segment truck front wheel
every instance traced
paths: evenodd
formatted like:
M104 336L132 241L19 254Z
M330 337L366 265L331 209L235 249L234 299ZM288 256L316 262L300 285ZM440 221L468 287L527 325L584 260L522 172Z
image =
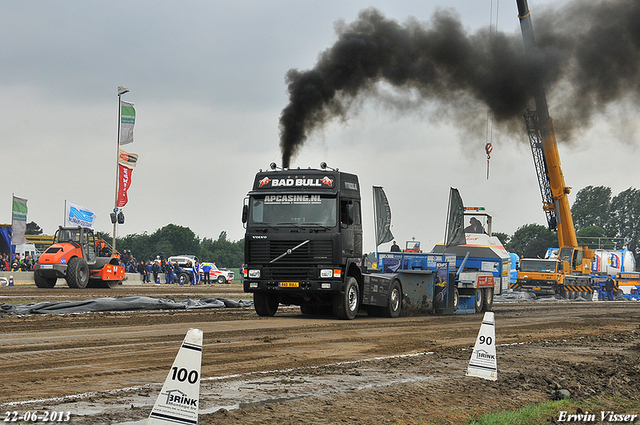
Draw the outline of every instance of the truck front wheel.
M259 292L254 292L254 307L256 312L259 316L263 316L270 317L275 315L277 311L279 305L279 301L276 294L270 294Z
M348 277L344 293L339 293L334 296L333 305L334 314L340 319L345 320L351 320L357 315L360 300L358 283L354 277Z

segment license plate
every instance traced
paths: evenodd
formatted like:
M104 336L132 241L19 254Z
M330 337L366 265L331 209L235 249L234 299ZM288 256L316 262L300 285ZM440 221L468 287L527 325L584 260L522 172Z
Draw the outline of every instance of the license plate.
M46 264L44 265L40 265L40 268L43 269L53 269L53 265L51 264Z
M279 286L282 287L296 288L299 287L299 282L279 282Z
M533 290L540 290L543 288L539 287L534 287Z

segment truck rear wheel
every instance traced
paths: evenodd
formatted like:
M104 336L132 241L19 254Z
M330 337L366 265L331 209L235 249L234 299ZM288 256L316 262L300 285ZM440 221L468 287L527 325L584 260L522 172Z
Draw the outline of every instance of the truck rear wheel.
M34 272L34 277L35 283L38 288L46 288L44 289L52 288L56 285L57 279L56 277L50 278L45 277L40 275L38 272Z
M486 288L483 290L484 292L483 311L487 312L492 310L493 303L494 289L495 288Z
M457 288L454 288L453 297L453 311L454 311L458 310L459 304L459 293Z
M87 263L83 258L77 257L73 257L68 263L66 279L69 287L74 288L84 289L87 285L89 278L89 269Z
M480 313L482 310L484 302L484 296L483 289L479 288L477 288L474 294L475 300L474 304L475 310L476 313Z
M391 286L389 293L388 305L384 310L384 317L392 318L396 318L400 316L402 305L402 293L400 285L398 281L394 281Z
M270 294L259 292L254 292L254 306L256 313L260 316L264 316L269 317L274 316L277 311L279 305L279 301L276 294Z
M333 301L333 307L334 313L339 319L348 320L354 319L358 311L360 301L360 297L358 283L354 277L348 277L344 293L335 294Z

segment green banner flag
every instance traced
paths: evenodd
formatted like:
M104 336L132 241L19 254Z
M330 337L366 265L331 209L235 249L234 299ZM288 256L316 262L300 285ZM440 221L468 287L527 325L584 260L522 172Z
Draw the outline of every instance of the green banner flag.
M121 108L120 125L120 131L119 144L122 145L133 143L133 132L135 121L135 113L134 104L130 102L122 101L121 99L120 104Z
M27 209L27 200L13 196L12 217L12 245L18 245L26 243L25 233L26 231Z

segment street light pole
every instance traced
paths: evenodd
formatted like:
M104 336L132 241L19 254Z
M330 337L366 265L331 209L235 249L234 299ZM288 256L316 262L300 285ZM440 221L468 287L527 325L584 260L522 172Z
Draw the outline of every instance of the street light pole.
M113 235L112 252L112 256L116 256L116 235L117 218L118 208L117 204L118 200L119 171L119 164L118 166L121 127L121 113L122 109L121 104L121 96L124 94L129 92L129 89L122 86L118 86L118 102L117 127L116 150L116 176L115 195L114 208L113 213L116 218L116 220L112 220L113 222Z

